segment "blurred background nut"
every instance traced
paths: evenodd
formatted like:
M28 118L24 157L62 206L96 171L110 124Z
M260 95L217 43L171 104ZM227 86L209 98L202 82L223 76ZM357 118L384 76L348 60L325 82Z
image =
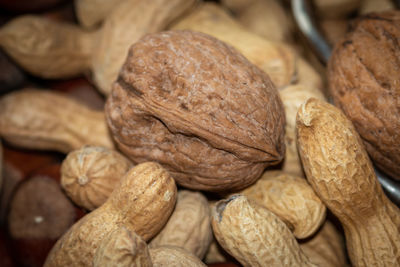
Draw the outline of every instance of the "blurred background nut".
M276 89L267 75L247 60L232 47L206 34L189 31L170 31L146 36L132 46L126 61L106 105L106 114L111 131L120 150L136 163L151 160L159 162L168 169L179 184L192 189L216 191L241 189L254 182L266 167L280 162L284 154L284 128L285 120L283 106Z
M351 120L362 138L369 154L378 167L394 178L400 180L400 77L399 73L400 65L400 48L399 44L400 32L400 11L387 11L380 13L371 13L354 21L351 31L335 46L328 64L329 83L330 91L335 104L342 109Z
M63 188L74 203L88 210L92 210L102 205L108 198L123 176L128 172L132 165L129 160L117 151L103 147L93 146L84 146L83 148L70 152L62 163L61 174L61 184Z

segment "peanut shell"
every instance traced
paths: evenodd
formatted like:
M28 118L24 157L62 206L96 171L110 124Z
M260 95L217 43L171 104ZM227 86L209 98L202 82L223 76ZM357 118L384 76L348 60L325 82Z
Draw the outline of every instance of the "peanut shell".
M210 210L207 199L199 192L193 192L186 190L182 190L178 192L176 205L172 214L164 228L153 238L149 244L150 248L166 245L180 247L192 253L202 260L212 240L211 217Z
M114 146L113 142L109 133L103 112L89 109L84 105L60 93L45 90L33 89L23 89L3 96L0 100L0 135L7 141L16 146L33 149L48 150L54 150L67 153L84 145L98 145L110 148Z
M129 170L133 165L128 159L118 152L104 147L89 146L85 146L80 149L70 152L62 163L61 176L61 184L69 197L78 205L88 210L93 210L102 205L108 198L121 179Z
M99 246L102 239L110 233L119 227L124 226L130 231L134 231L145 240L148 240L159 232L166 222L173 210L176 199L176 188L174 180L165 169L162 168L159 164L151 162L147 162L138 165L131 169L121 180L121 181L104 204L84 217L72 226L67 233L63 235L49 253L44 266L91 266L93 261L96 250Z
M186 267L190 266L197 267L204 267L206 266L201 260L191 253L186 250L179 247L169 246L163 246L159 247L150 249L150 254L152 262L154 267L167 267L171 266L182 267Z

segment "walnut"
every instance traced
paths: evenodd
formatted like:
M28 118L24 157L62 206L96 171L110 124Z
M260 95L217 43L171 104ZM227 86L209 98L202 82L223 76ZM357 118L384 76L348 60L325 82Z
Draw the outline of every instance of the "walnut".
M246 187L260 177L265 167L279 163L282 159L285 151L284 138L285 115L279 94L267 75L230 46L206 34L189 31L168 31L145 36L131 47L126 61L121 70L117 81L113 84L112 93L107 101L106 108L107 119L112 133L121 151L136 163L147 161L157 161L168 169L178 183L188 188L213 191L236 190Z
M328 65L330 89L335 105L339 106L352 121L363 140L369 154L377 166L393 177L400 180L400 11L388 11L380 13L372 13L356 20L352 25L351 31L347 34L345 38L338 42L335 47Z

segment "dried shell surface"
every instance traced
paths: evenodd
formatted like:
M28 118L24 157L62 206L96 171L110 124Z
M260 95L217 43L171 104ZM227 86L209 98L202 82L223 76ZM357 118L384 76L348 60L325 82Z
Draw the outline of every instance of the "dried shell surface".
M296 238L306 238L310 236L322 225L325 220L326 212L326 207L315 193L305 179L287 174L280 171L266 171L263 175L257 182L241 192L241 194L245 195L248 199L252 200L266 208L277 216L288 225Z
M120 149L135 162L150 160L158 161L171 172L178 183L189 188L215 191L242 188L252 183L259 177L266 166L278 163L283 158L284 148L284 110L278 93L266 74L249 62L233 48L208 35L189 31L168 31L147 36L132 46L128 58L121 71L118 81L114 84L112 94L106 105L106 112L110 128Z
M323 101L311 98L299 108L297 119L297 139L299 151L307 178L314 190L327 207L342 223L346 237L347 248L350 259L354 266L396 266L400 264L400 210L391 202L387 198L378 182L371 162L362 143L361 139L351 122L339 109Z
M348 35L336 44L329 62L328 69L330 90L335 104L340 107L351 120L362 138L369 154L375 163L384 171L396 179L400 179L400 53L399 39L400 35L400 11L389 11L387 12L370 14L355 21Z
M125 227L120 227L110 233L101 242L94 257L93 263L93 267L153 267L151 260L149 250L145 241L135 233L130 231Z
M102 239L110 233L119 227L124 226L130 231L135 232L145 240L148 240L158 233L167 221L171 214L175 205L176 197L176 187L173 179L166 170L158 164L151 162L147 162L138 165L131 169L121 180L118 186L104 204L84 217L69 229L69 231L60 238L49 254L46 260L45 266L91 266L96 251Z
M122 2L127 0L75 0L74 3L77 18L80 24L84 27L89 29L93 28L102 22L111 12L113 8Z
M171 266L180 267L186 267L190 266L197 267L206 267L206 265L198 258L193 254L179 247L169 246L161 246L163 247L151 248L150 250L150 254L152 262L154 267L167 267Z
M144 34L158 32L166 28L168 24L174 20L187 10L194 6L197 0L154 0L150 1L134 0L125 0L115 7L105 21L100 34L98 45L94 51L92 64L94 80L100 91L109 96L112 84L118 77L118 73L125 60L130 46L141 38Z
M199 192L193 192L186 190L182 190L178 192L177 201L174 211L166 224L159 234L149 243L150 247L156 247L166 245L181 247L192 253L202 260L212 240L211 217L210 210L207 199Z
M302 252L295 238L287 226L275 215L262 206L250 201L245 196L237 195L225 200L218 201L212 212L212 226L216 238L223 248L240 262L244 267L269 266L314 266L308 259L306 255Z
M114 146L110 135L107 126L103 112L95 111L88 108L85 105L59 93L44 90L32 89L24 89L6 95L0 99L0 135L7 141L17 146L25 148L48 150L55 150L66 153L79 148L86 144L97 145L111 148Z
M117 151L102 147L90 146L84 146L83 148L70 152L62 163L61 174L61 184L69 197L78 205L88 210L92 210L103 204L108 198L123 176L128 172L132 165L129 160Z
M313 236L305 241L300 243L300 247L303 251L309 258L312 262L322 267L341 267L348 266L347 259L346 251L344 245L344 240L342 235L338 231L335 227L330 221L326 220L320 230Z
M0 29L0 45L5 51L9 55L28 72L43 78L65 78L74 76L82 73L90 68L94 37L96 33L86 33L76 26L65 23L55 22L49 19L43 18L37 16L25 15L12 20Z
M296 142L295 131L295 123L296 119L297 111L301 104L311 97L313 97L324 100L325 98L321 91L319 89L306 86L302 84L295 85L290 85L278 91L282 100L284 106L286 119L285 136L285 142L286 148L285 157L284 161L282 165L282 170L293 175L304 177L304 173L303 170L298 153Z

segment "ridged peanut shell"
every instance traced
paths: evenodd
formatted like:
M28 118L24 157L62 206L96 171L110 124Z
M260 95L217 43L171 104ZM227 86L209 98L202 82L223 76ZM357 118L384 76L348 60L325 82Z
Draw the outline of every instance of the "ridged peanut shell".
M400 211L384 194L362 142L351 121L337 108L323 101L311 98L300 107L297 116L297 140L299 151L307 178L316 193L329 209L342 223L345 234L348 253L353 266L396 266L400 264Z
M353 22L351 31L335 45L328 63L329 88L335 105L341 108L346 115L353 123L363 140L369 155L377 166L395 179L400 180L400 54L399 40L400 36L400 10L377 13L373 13L359 18Z
M252 183L259 177L266 166L277 164L283 158L284 148L284 111L278 92L266 74L247 60L232 47L206 34L189 31L168 31L146 36L132 46L127 59L113 88L112 95L107 99L106 110L108 122L113 136L121 151L135 162L150 160L159 162L170 171L177 183L192 189L216 191L240 189Z
M206 265L198 258L193 254L184 249L179 247L169 246L160 246L162 247L153 248L149 249L152 262L154 267L167 267L171 266L180 267L186 267L190 266L197 267L206 267Z
M315 193L312 188L305 179L285 173L281 171L266 171L256 183L240 192L249 199L254 201L272 212L285 222L292 231L295 237L301 239L306 238L315 233L320 226L324 223L326 215L326 207Z
M212 240L211 215L207 199L199 192L194 192L186 190L178 191L176 206L171 216L166 224L160 232L153 238L149 244L150 248L166 245L180 247L192 253L202 260Z
M151 260L149 250L145 241L138 235L134 232L130 231L125 227L120 227L112 232L102 240L95 254L93 261L93 267L142 267L153 267Z
M64 160L61 169L61 184L68 196L72 199L74 203L88 210L93 210L102 205L108 198L121 179L129 170L133 164L124 156L115 150L97 146L85 146L80 149L70 152Z
M162 168L159 164L151 162L147 162L138 165L131 169L121 180L119 184L105 203L101 206L84 217L71 227L69 231L60 238L49 254L47 258L44 266L91 266L93 261L96 250L99 246L102 239L117 228L123 226L141 236L144 240L148 240L159 232L166 222L173 211L176 199L176 188L174 180L166 170Z
M103 112L90 109L83 104L66 96L59 93L47 90L31 89L23 89L3 96L0 100L0 135L7 141L16 146L24 148L46 150L54 150L66 153L79 148L85 145L97 145L112 148L114 145L108 130Z
M212 210L212 225L215 237L222 247L245 267L268 266L314 266L308 259L306 255L302 252L294 236L284 222L279 219L276 215L265 208L255 203L248 200L245 196L235 195L226 200L220 200Z

